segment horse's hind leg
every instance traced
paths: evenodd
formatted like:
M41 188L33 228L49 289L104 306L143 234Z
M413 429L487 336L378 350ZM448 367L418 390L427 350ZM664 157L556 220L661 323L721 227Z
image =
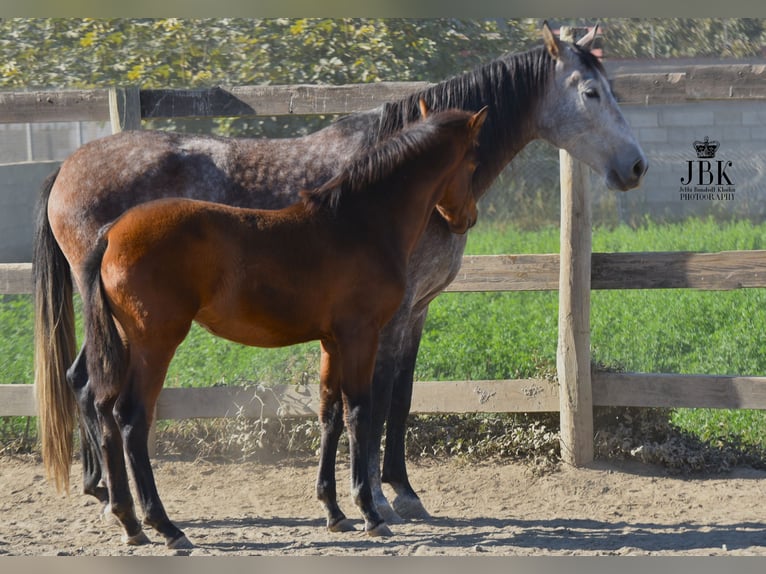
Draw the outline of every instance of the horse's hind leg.
M115 406L115 414L122 433L125 453L130 462L137 488L140 502L144 513L144 523L152 527L164 537L168 548L177 549L194 547L183 532L170 521L159 496L148 453L148 435L157 398L159 394L170 359L162 360L160 367L155 363L151 363L151 376L146 373L134 375L130 380L127 391L119 398Z
M100 446L101 438L101 431L95 407L92 390L89 384L86 363L86 352L87 344L84 344L81 350L71 367L67 370L66 377L69 385L75 395L80 415L80 440L83 471L83 493L94 496L105 505L109 502L108 491L102 477L102 466Z
M343 429L343 406L340 387L340 372L337 360L337 351L323 342L322 345L320 389L321 393L319 418L321 427L320 462L316 487L317 497L325 509L327 517L327 528L331 531L338 532L355 530L341 510L337 502L337 493L335 473L336 456L339 439Z
M102 432L102 441L101 445L110 503L109 508L122 525L124 530L123 541L130 545L137 545L149 542L135 513L132 497L130 493L128 477L125 464L121 434L113 414L114 399L96 401L96 409Z

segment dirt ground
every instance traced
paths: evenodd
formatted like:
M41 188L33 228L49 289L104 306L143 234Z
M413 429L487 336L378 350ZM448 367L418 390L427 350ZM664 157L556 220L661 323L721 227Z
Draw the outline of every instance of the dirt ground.
M180 553L196 556L227 555L458 555L766 555L766 522L764 515L766 472L742 468L725 475L684 477L669 476L664 470L637 464L598 462L586 469L561 468L541 475L520 463L469 464L458 460L410 462L411 478L433 518L390 525L395 535L384 539L369 538L361 531L362 519L348 498L348 465L341 463L338 475L340 502L349 517L356 518L357 532L333 533L326 531L318 502L314 498L315 460L291 459L274 464L186 462L159 459L154 462L159 489L168 513L197 547ZM45 480L42 465L30 458L0 458L0 555L27 556L86 555L172 555L155 532L147 532L154 542L137 548L122 545L118 527L99 517L100 506L91 497L57 495ZM80 485L80 463L75 463L72 473L74 487Z

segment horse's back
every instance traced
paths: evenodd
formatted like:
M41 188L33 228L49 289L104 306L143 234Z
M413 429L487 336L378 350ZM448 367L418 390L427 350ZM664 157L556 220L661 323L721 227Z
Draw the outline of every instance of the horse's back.
M135 205L163 197L186 197L238 206L268 209L277 209L295 202L301 189L316 186L335 173L339 164L361 144L362 134L330 127L300 138L269 139L227 138L154 131L126 131L86 143L63 162L49 198L48 212L53 232L72 266L76 268L93 245L98 230Z

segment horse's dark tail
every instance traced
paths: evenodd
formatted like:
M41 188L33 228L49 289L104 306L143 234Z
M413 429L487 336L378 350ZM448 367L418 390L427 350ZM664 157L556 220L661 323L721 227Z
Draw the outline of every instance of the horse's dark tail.
M101 278L101 266L108 244L105 233L102 233L95 247L86 260L83 269L84 274L83 313L86 341L88 341L87 355L87 367L90 384L94 385L94 391L97 395L108 396L115 396L118 388L125 377L127 357L127 351L111 311L109 303L105 295Z
M42 446L42 454L47 474L55 483L57 489L68 492L73 445L72 436L75 420L75 399L66 382L66 371L75 358L76 344L72 278L69 266L52 232L47 212L48 200L58 173L57 169L44 183L36 208L36 221L33 254L33 275L35 306L35 325L34 332L35 364L34 371L39 430Z

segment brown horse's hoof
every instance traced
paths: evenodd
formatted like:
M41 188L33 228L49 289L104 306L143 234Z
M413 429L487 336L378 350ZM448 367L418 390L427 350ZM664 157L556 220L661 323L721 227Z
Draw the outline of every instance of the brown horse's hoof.
M374 527L366 531L369 536L374 537L384 537L393 536L393 533L390 529L385 522L381 522L381 523Z
M192 549L196 546L184 535L180 537L166 542L166 546L170 549L177 550L181 550Z
M350 521L346 517L333 524L328 524L327 529L332 532L344 532L355 531L356 529Z
M121 538L122 542L128 545L135 546L146 544L150 543L150 540L147 536L142 530L137 534L130 536L124 533Z

